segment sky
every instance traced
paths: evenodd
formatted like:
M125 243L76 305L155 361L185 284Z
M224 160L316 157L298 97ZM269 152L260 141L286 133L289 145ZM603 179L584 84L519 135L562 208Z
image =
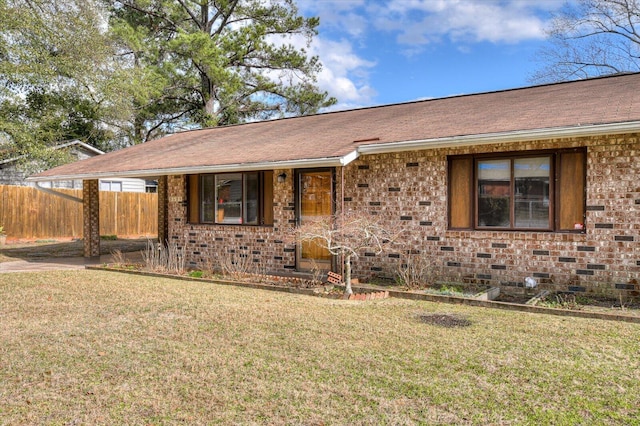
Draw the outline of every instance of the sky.
M562 7L563 0L296 0L300 11L305 16L318 16L320 20L319 34L310 47L311 52L319 57L324 67L318 78L318 86L339 100L333 110L340 110L507 89L532 85L531 75L542 66L536 59L536 53L545 43L545 29L548 25L551 13Z

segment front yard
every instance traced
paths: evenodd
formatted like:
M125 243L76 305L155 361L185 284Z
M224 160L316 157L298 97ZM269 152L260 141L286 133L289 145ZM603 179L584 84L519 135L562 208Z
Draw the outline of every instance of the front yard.
M309 297L237 287L99 271L0 274L0 424L490 424L640 424L640 326L636 324L545 315L396 299L361 302Z

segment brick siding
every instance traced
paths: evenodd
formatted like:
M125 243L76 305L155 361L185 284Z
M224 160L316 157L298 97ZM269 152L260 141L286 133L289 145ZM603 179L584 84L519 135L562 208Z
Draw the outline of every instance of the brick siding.
M543 288L609 294L640 291L640 183L640 135L634 135L551 140L370 155L363 155L342 170L337 170L337 192L341 190L341 177L344 172L344 194L337 195L347 209L372 212L390 224L404 227L407 247L431 257L434 274L441 280L457 280L498 285L507 290L522 287L526 276L534 277ZM587 146L586 234L548 232L488 231L451 231L447 229L447 155L453 155L568 148ZM293 225L295 217L293 170L275 170L274 175L274 227L190 225L186 221L186 186L184 176L169 176L169 233L172 240L186 247L190 267L205 267L208 258L218 252L233 250L250 256L270 272L281 273L295 269L295 249L283 240L283 230ZM354 261L353 274L361 279L392 278L404 256L362 256ZM283 171L288 175L285 183L278 183L276 176Z
M168 221L169 223L168 214L168 197L167 176L162 176L158 178L158 186L157 190L158 198L157 202L158 204L158 241L165 245L168 241Z
M640 290L636 283L640 273L640 247L639 243L640 213L640 171L638 134L625 137L590 138L491 145L472 147L362 156L346 169L345 186L346 207L355 210L367 209L384 217L386 221L403 222L408 229L408 245L432 256L434 273L442 279L478 282L504 287L522 287L525 277L531 276L546 287L561 290L582 290L599 293L612 293L623 288ZM588 146L587 175L587 213L585 234L574 234L545 232L447 231L447 155L493 153L520 150L538 150L577 147ZM399 261L387 258L361 257L354 266L355 275L391 277Z
M187 223L186 176L168 176L168 196L169 204L168 213L170 242L186 248L187 264L190 268L207 268L213 265L212 260L220 255L250 257L251 261L259 265L259 272L282 274L295 270L295 245L287 243L284 233L295 224L295 214L293 190L293 170L275 170L274 175L274 226L205 225ZM278 182L277 176L283 172L288 175L284 183Z

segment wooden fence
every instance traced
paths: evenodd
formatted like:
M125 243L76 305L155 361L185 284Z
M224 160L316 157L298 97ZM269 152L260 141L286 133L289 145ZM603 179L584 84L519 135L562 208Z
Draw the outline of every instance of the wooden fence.
M28 240L66 238L83 238L82 204L29 187L0 185L0 226L4 227L8 239L23 239ZM127 237L157 236L157 193L109 192L100 192L100 234ZM57 189L55 190L82 199L82 190L71 190Z

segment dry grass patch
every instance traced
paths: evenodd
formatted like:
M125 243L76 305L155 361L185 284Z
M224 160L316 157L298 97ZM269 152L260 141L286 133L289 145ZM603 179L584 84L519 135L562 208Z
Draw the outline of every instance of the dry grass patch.
M633 324L541 315L394 299L366 302L343 301L217 285L97 271L78 271L41 274L8 274L0 276L0 424L462 424L627 424L640 417L640 362L638 355L640 326ZM416 317L444 313L470 321L470 326L447 328L416 321Z

